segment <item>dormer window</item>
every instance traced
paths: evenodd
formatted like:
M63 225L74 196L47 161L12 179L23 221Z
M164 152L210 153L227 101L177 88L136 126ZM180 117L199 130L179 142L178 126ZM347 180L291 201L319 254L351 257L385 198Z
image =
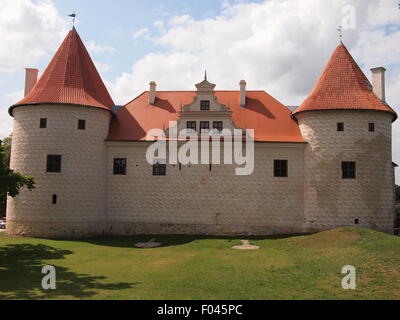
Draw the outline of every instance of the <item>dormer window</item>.
M214 129L218 132L222 132L223 128L223 122L221 121L214 121L213 124L213 129Z
M208 100L202 100L200 103L200 108L202 111L206 111L210 110L210 101Z
M187 129L190 130L196 131L196 121L187 121Z
M207 133L209 131L210 127L210 123L207 121L201 121L200 124L200 133L204 133L203 132Z

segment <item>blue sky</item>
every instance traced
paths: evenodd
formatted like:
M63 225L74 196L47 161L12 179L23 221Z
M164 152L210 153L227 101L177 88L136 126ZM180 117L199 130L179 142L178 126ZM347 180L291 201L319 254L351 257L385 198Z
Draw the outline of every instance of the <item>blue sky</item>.
M148 88L149 80L157 81L157 90L192 90L207 69L210 81L217 83L217 89L238 89L239 80L246 79L249 89L264 90L286 105L299 105L306 98L339 41L337 29L340 24L347 26L343 31L343 41L369 78L371 67L384 66L387 70L387 102L400 113L400 12L397 0L269 0L261 1L219 0L187 1L165 0L139 1L135 0L0 0L0 35L2 42L0 49L0 138L12 132L12 121L7 112L8 107L22 98L24 82L24 67L36 67L42 72L71 27L71 20L67 15L75 11L77 15L77 29L113 98L117 104L124 104ZM393 124L393 142L394 160L400 164L400 120Z

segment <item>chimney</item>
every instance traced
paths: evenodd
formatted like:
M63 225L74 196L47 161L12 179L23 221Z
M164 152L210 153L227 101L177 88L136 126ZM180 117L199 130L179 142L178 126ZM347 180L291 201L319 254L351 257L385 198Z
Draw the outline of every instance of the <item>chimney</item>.
M379 97L384 103L385 101L385 73L386 69L382 67L376 67L378 68L373 68L371 69L372 73L372 87L373 91L377 97Z
M23 95L27 96L32 90L36 84L37 82L39 69L26 68L25 83L25 94Z
M149 104L154 105L156 98L156 86L157 86L155 81L151 81L149 85L150 85L149 98Z
M246 84L247 84L245 80L241 80L239 84L240 86L240 106L243 107L246 105Z

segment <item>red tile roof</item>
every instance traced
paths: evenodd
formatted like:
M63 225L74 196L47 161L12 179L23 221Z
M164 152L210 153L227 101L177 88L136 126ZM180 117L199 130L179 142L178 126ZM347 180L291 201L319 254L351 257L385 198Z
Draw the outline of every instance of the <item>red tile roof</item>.
M107 90L97 70L75 28L73 28L68 34L47 68L31 92L23 99L11 107L9 111L11 115L13 107L25 105L48 103L57 104L70 104L95 107L110 110L115 105Z
M232 114L232 119L237 127L244 129L255 129L255 141L284 142L304 142L297 123L291 118L291 111L264 91L246 91L246 107L239 107L239 91L215 91L218 102L230 107ZM149 105L148 100L148 92L143 93L123 107L117 111L115 116L111 122L110 131L107 140L120 141L130 141L145 140L146 135L149 130L154 128L165 129L169 127L169 121L178 120L181 105L190 104L196 95L196 91L158 91L155 105Z
M342 109L361 110L373 110L390 112L397 118L396 112L374 94L370 83L345 46L341 43L335 50L323 72L307 99L293 113L294 116L300 112L322 110Z

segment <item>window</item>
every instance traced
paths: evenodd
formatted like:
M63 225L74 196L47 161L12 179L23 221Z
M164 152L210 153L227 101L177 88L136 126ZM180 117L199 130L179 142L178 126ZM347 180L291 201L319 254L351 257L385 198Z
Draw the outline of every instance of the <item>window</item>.
M213 129L215 129L219 132L221 132L223 129L223 122L221 121L214 121L213 124Z
M342 178L345 179L356 179L356 162L342 162Z
M343 132L344 130L344 123L337 123L337 131L339 132Z
M125 158L115 158L114 161L113 170L113 174L116 175L126 175L126 169L127 159Z
M274 160L274 177L288 177L288 160Z
M209 128L209 122L207 121L201 121L200 124L200 133L207 130L208 132Z
M52 196L52 204L57 204L57 196L58 195L54 194Z
M40 121L40 128L47 128L47 118L41 118Z
M166 164L163 164L157 161L153 166L153 175L158 176L165 176L166 174Z
M47 155L47 172L61 172L61 155Z
M202 100L200 103L200 109L203 110L210 110L210 101L206 100Z
M359 225L357 224L359 224L359 219L355 219L355 224Z
M86 126L86 120L78 120L78 129L81 130L85 130Z
M190 129L196 131L196 121L187 121L187 129Z
M375 124L373 123L369 123L369 132L375 132Z

